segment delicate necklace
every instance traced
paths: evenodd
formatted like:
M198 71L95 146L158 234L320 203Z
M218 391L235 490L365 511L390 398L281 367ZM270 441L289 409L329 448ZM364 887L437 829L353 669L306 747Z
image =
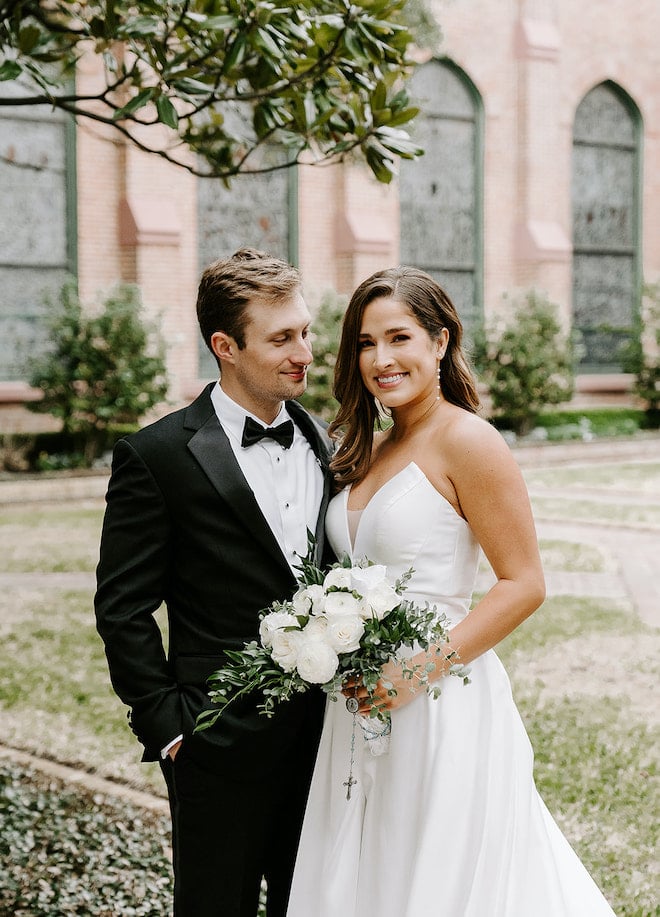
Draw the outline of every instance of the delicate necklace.
M439 399L436 398L431 404L416 421L414 421L413 425L417 425L431 413L435 409L438 404Z
M410 424L406 432L408 432L416 426L417 426L437 407L438 403L438 399L435 399L425 411L416 419Z

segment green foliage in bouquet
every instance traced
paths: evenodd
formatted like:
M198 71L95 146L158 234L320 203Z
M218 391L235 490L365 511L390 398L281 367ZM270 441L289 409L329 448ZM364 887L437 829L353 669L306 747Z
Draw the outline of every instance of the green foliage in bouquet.
M531 290L516 308L508 323L501 318L474 332L472 357L475 368L488 389L496 415L503 418L515 432L522 435L530 431L538 414L545 406L570 401L574 388L575 344L570 334L564 332L557 316L557 308L542 295Z
M308 555L299 564L299 588L289 601L273 603L261 616L260 641L252 641L238 651L226 651L227 664L212 674L208 680L210 696L216 707L200 714L195 731L210 728L234 700L256 691L261 695L257 708L265 715L272 716L277 705L316 685L335 701L347 679L361 681L372 699L384 665L394 658L399 660L405 677L411 680L411 692L423 688L436 697L440 692L440 682L431 683L429 678L437 666L432 660L422 666L399 652L417 646L425 650L434 648L438 656L447 661L456 654L444 657L442 647L447 643L448 623L446 616L427 603L422 607L401 597L413 573L410 569L393 584L388 583L385 567L364 561L354 565L347 557L324 572L314 564L314 542L310 535ZM449 666L449 673L469 682L467 668L456 662ZM373 703L369 716L389 720L389 711ZM390 696L397 695L392 683L383 682Z

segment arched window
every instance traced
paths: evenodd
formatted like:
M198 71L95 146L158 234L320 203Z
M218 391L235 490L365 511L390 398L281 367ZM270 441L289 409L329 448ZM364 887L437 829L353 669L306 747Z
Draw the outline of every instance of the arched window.
M411 133L425 150L425 155L415 162L402 162L400 175L401 262L424 269L445 288L454 302L468 331L482 320L482 108L478 93L464 72L448 61L433 60L417 68L410 85L411 99L422 108Z
M239 248L247 246L260 249L295 264L297 260L297 218L296 199L297 187L295 167L276 171L241 175L232 180L229 190L219 180L198 179L198 256L200 272L213 261L229 256ZM217 365L205 344L200 337L199 354L199 378L211 378L217 376ZM270 151L264 155L276 158L278 152Z
M49 299L55 299L67 276L75 273L75 130L72 120L62 113L41 106L0 110L0 381L27 381L29 377L27 361L31 354L47 342L43 319ZM5 91L21 91L15 84L4 83Z
M573 137L572 211L573 218L573 325L581 334L584 351L580 367L581 372L621 372L621 349L629 339L638 309L641 283L639 251L640 225L640 146L641 118L635 105L619 87L610 82L604 82L588 92L576 110Z

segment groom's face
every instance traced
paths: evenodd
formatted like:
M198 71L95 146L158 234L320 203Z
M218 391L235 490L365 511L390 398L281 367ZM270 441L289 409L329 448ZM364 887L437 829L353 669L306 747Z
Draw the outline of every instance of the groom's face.
M233 339L221 333L214 335L214 347L221 360L223 390L234 400L266 423L271 423L279 411L282 401L299 397L306 389L306 371L312 360L310 333L311 316L302 295L297 292L276 303L255 300L247 306L248 321L245 331L245 346L240 350Z

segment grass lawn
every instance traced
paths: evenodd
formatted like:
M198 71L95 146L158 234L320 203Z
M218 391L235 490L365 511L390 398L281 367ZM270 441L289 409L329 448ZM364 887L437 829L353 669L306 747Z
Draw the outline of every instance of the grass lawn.
M525 470L525 478L529 487L541 486L552 488L563 488L569 490L584 488L612 491L639 498L645 493L660 497L660 462L645 462L641 463L594 464L568 467L530 468Z
M0 515L0 548L3 572L78 572L93 571L98 559L98 549L103 510L102 505L79 508L58 504L46 504L42 506L24 508L19 506L2 507Z
M660 632L639 622L627 602L563 596L552 598L497 649L510 674L515 696L535 750L537 785L549 808L620 917L660 917L657 857L658 742L660 727L655 696L660 664ZM0 705L3 742L34 753L84 767L106 777L164 794L158 766L139 764L140 749L126 723L125 710L110 688L102 646L94 628L91 581L75 588L53 588L42 577L27 577L24 587L0 590ZM9 858L11 869L0 870L0 912L20 917L77 913L97 916L166 914L169 889L166 824L115 800L89 797L5 762L0 764L0 813L3 817L0 859ZM102 506L44 505L37 508L11 507L0 512L0 553L4 572L92 574L96 561ZM634 467L622 466L569 471L565 469L525 472L536 497L570 518L581 519L580 500L542 497L542 489L615 488L622 501L610 497L599 508L611 520L628 519L625 490L657 496L660 490L660 466L649 465L652 485L642 489ZM606 571L606 560L597 547L554 540L541 542L547 570L595 573ZM76 856L88 831L98 839L85 862ZM633 508L633 523L645 508L640 500ZM650 502L653 518L660 526L660 510Z
M498 648L498 654L509 672L517 702L535 752L535 772L538 789L558 823L620 917L658 917L658 826L660 713L654 699L660 671L660 634L637 620L623 603L563 597L549 600Z
M660 530L660 504L638 504L602 503L595 499L574 498L568 492L563 496L542 497L532 492L531 501L535 516L538 520L559 521L569 518L574 522L595 523L606 525L623 524L632 528L650 528Z

